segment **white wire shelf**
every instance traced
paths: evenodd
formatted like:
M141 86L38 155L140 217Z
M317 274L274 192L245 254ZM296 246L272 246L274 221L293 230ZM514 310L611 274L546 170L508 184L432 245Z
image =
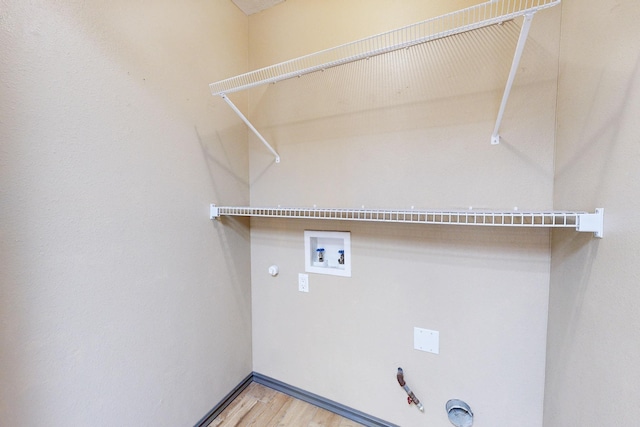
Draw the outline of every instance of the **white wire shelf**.
M286 218L328 220L381 222L456 225L496 226L507 227L573 228L580 232L592 232L597 237L603 237L604 208L595 209L595 213L564 211L476 211L472 210L458 211L366 209L308 208L286 207L239 207L217 206L212 204L210 208L210 219L217 219L223 216Z
M493 0L383 33L297 58L213 83L209 84L212 94L218 96L244 90L264 84L272 83L375 56L380 55L456 34L503 22L560 4L560 0Z
M222 97L251 130L274 155L276 163L280 163L280 156L258 131L230 100L228 94L249 89L261 85L277 82L387 53L507 21L524 16L520 37L518 42L490 143L497 145L500 141L499 130L506 105L526 41L533 16L537 12L560 4L560 0L490 0L477 5L390 31L259 69L210 84L210 90L213 95Z

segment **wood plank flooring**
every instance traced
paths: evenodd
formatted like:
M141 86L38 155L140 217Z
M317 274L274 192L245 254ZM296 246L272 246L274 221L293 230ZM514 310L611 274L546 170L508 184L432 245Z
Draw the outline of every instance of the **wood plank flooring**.
M211 423L208 427L243 427L247 426L264 427L358 427L362 425L333 413L264 386L253 382Z

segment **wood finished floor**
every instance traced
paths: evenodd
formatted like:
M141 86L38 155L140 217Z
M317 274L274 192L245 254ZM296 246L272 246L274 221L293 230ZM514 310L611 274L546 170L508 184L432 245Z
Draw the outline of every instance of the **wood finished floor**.
M211 423L208 427L242 427L246 426L263 427L270 427L274 426L285 427L360 427L360 424L318 407L294 398L282 393L253 382Z

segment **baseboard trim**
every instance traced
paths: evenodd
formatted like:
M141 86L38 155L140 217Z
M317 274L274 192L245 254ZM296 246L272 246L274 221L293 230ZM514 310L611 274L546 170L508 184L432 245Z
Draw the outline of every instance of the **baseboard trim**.
M226 409L233 400L253 382L257 383L288 395L295 398L319 407L361 424L368 427L398 427L400 426L385 421L362 412L309 392L256 372L253 372L244 379L200 420L194 427L207 427L220 413Z
M229 393L202 418L194 427L206 427L245 389L253 382L253 378L254 374L252 372L244 379Z
M369 427L400 427L398 426L333 401L269 377L255 372L253 372L252 377L255 382L298 399L335 413L341 416Z

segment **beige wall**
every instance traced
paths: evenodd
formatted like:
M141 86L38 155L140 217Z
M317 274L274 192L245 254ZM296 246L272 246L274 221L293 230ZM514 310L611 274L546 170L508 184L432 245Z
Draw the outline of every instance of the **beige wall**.
M444 1L394 0L351 0L347 2L340 0L324 0L320 2L287 0L288 4L275 7L249 17L249 30L251 47L250 68L256 69L370 36L402 27L426 19L455 11L473 5L482 3L484 0L456 0ZM298 38L302 34L306 36L302 39Z
M236 222L225 228L208 220L208 203L217 200L248 204L246 130L237 118L209 95L207 83L247 70L247 18L229 1L151 2L135 1L1 1L0 6L0 373L0 424L4 426L143 426L191 426L252 370L248 223Z
M635 214L638 177L638 6L633 0L572 2L537 15L504 121L500 147L488 143L520 22L421 47L249 92L232 96L283 156L279 166L252 135L246 149L246 127L206 89L208 82L448 12L480 1L386 1L290 0L248 19L228 1L156 2L22 2L2 0L0 11L0 343L0 425L192 425L252 369L404 426L448 425L443 407L448 398L465 398L477 414L475 426L540 426L549 426L634 424L640 415L632 399L640 394L635 349L639 336L636 227L622 222ZM212 201L232 205L254 205L431 208L607 209L604 240L571 231L553 232L551 250L547 231L269 220L237 221L209 222L206 207ZM297 273L303 272L303 229L350 230L353 236L353 278L311 275L309 295L297 292ZM413 326L440 330L440 356L412 350ZM407 406L394 374L399 365L426 408L425 415ZM274 279L266 273L270 264L279 264L282 273ZM487 43L500 32L505 45Z
M477 413L475 426L540 426L542 422L550 251L548 231L341 223L253 219L251 223L254 370L403 426L448 425L443 405L450 398L465 399ZM280 153L283 162L275 164L272 155L250 136L251 203L255 206L287 206L421 208L547 209L552 207L555 113L560 9L556 8L537 15L502 130L503 144L492 147L490 138L521 21L417 48L253 90L249 98L249 113L257 126ZM442 13L452 2L403 2L402 8L392 1L350 2L352 9L339 7L337 2L288 1L250 18L250 62L258 66L304 54L308 47L318 48L375 33ZM353 277L310 275L310 294L297 292L297 274L304 271L303 229L351 230ZM440 355L413 350L413 326L440 331ZM406 396L394 378L398 365L405 369L407 380L427 409L424 414L407 405ZM266 271L271 264L279 265L281 274L273 279Z
M605 238L600 240L570 233L553 232L547 375L545 401L545 423L546 427L637 425L640 418L640 408L636 403L640 394L640 370L637 356L640 339L640 313L637 304L640 299L638 249L640 245L640 231L634 221L639 208L640 180L640 124L640 32L637 27L640 16L640 3L634 0L614 1L563 1L559 90L556 174L554 203L557 208L580 207L584 209L605 208Z

